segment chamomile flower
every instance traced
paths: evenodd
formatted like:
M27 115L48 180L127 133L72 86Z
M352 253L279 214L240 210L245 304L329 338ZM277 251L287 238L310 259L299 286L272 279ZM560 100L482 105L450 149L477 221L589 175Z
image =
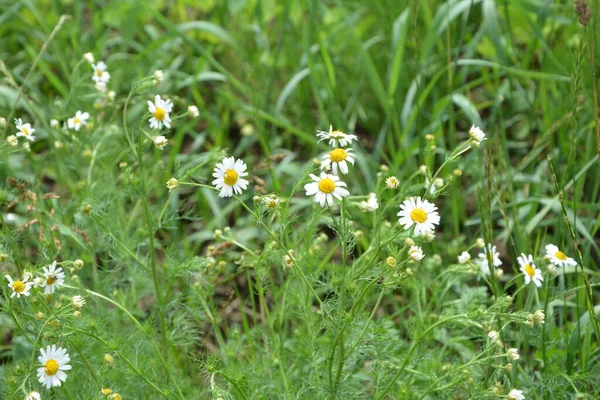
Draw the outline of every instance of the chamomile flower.
M73 296L72 301L72 305L74 309L79 310L83 307L84 304L86 304L86 300L81 296L79 295L75 295L77 296Z
M544 257L550 261L550 262L558 267L572 266L576 266L577 262L573 259L566 256L566 254L560 251L558 247L552 244L550 244L545 247L546 251L546 256Z
M512 361L517 361L520 357L518 351L518 349L514 348L509 348L507 352L507 357Z
M338 169L343 174L348 174L348 162L354 166L355 156L352 152L352 148L337 148L322 157L324 161L329 161L334 175L338 175Z
M38 391L33 391L26 395L26 396L24 400L41 400L41 396Z
M163 150L164 148L168 143L168 141L166 137L161 135L159 136L157 136L154 140L155 147L160 150Z
M35 129L31 127L31 123L27 123L23 124L22 119L18 118L20 119L15 119L15 124L18 131L16 134L17 137L24 137L28 140L30 141L34 141L35 140L35 136L33 136Z
M344 147L353 142L351 141L358 140L356 135L347 134L343 132L337 130L333 130L331 124L330 126L329 132L323 131L317 131L317 135L320 139L319 138L319 142L323 140L329 140L329 145L336 148L340 147Z
M153 129L161 129L163 125L167 128L171 128L171 120L169 114L172 110L173 106L170 99L162 100L159 95L156 95L154 103L150 101L147 102L148 106L148 110L153 116L149 119L150 127Z
M234 194L240 194L246 189L249 182L245 179L243 177L248 175L246 164L241 160L237 160L232 156L223 159L222 163L217 163L212 175L215 179L212 183L216 188L220 190L219 197L230 197Z
M177 179L175 178L170 178L167 182L167 184L166 184L169 191L170 192L177 189L179 185L179 183Z
M538 287L541 287L543 279L542 272L535 266L534 261L532 255L527 256L522 253L517 259L521 267L520 269L523 274L525 278L525 284L532 282Z
M385 182L386 186L387 189L394 190L398 188L400 183L398 179L394 176L389 176L391 177L386 178Z
M371 212L377 210L379 206L377 199L377 197L375 193L370 193L368 199L365 201L361 201L359 205L360 209L364 212Z
M469 253L467 251L463 251L458 257L458 262L461 264L465 264L470 261L471 257Z
M469 131L470 136L473 141L473 145L477 147L479 147L481 141L486 140L485 138L485 134L480 128L475 126L473 124Z
M45 278L44 287L45 287L44 292L46 294L50 294L54 293L56 289L64 284L65 275L61 267L56 268L56 260L52 264L47 267L43 267L44 274Z
M52 345L40 350L41 355L38 357L38 361L43 365L37 371L38 381L44 385L49 389L56 386L61 386L62 382L66 381L68 375L63 371L71 370L71 366L69 364L70 358L66 350L63 348Z
M199 116L199 111L198 107L194 105L190 105L189 107L188 105L188 112L192 118L195 118Z
M13 280L9 275L5 275L5 276L9 283L8 286L12 291L10 295L11 299L15 297L19 298L22 296L30 296L30 291L31 287L35 284L33 282L29 282L30 275L25 275L22 280L17 280L13 281Z
M348 185L340 180L338 176L329 174L323 172L318 176L311 174L309 175L314 182L309 183L304 186L307 196L315 196L315 202L319 203L323 208L326 202L329 206L333 205L334 198L339 200L350 195L349 191L344 188Z
M408 255L409 253L409 255L413 261L418 262L424 258L424 254L422 248L418 246L412 246L409 250Z
M426 231L433 231L440 221L440 217L435 205L426 200L422 200L421 197L411 197L403 202L400 206L401 210L397 215L399 216L399 223L404 226L404 229L409 229L414 225L414 232L417 236Z
M15 135L11 135L7 137L6 141L9 146L14 147L18 146L18 140L16 136Z
M525 400L525 397L522 390L513 389L509 392L508 397L508 399L511 400Z
M489 242L484 248L483 252L478 254L478 257L481 269L481 273L484 277L490 275L488 260L488 252L492 254L492 258L493 266L496 268L502 265L502 262L499 257L496 246L492 246Z
M73 118L69 118L68 121L67 125L69 129L73 129L78 132L82 125L85 125L90 115L86 112L77 111L75 116Z
M100 83L106 85L110 79L110 74L107 70L107 66L106 65L103 61L100 61L96 64L92 64L92 67L94 71L92 78L93 82Z

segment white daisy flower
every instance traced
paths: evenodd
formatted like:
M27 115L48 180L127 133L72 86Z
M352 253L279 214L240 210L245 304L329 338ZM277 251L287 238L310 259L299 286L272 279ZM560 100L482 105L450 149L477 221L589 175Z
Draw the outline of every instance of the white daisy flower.
M33 391L26 395L26 396L24 400L41 400L41 396L38 391Z
M56 268L56 260L52 264L47 267L43 267L44 274L45 278L44 287L45 285L44 294L50 294L54 293L56 289L64 284L65 275L61 267Z
M509 392L508 397L508 399L511 400L525 400L525 397L522 390L513 389Z
M192 118L195 118L199 116L199 110L197 106L193 105L189 106L188 107L188 112Z
M491 252L493 261L493 267L497 268L503 264L499 257L496 246L492 246L489 242L485 248L484 248L483 252L478 254L479 261L481 269L481 273L484 277L490 275L489 267L488 262L488 255L487 257L488 252Z
M92 77L92 80L97 83L101 83L105 85L109 81L110 77L106 64L102 61L100 61L96 64L92 64L92 67L94 71L94 73Z
M249 183L247 180L242 178L248 175L246 164L241 160L237 160L232 156L223 159L222 163L217 163L212 175L215 179L212 183L216 188L221 190L219 194L220 197L231 197L234 193L237 195L241 194L247 187Z
M399 216L399 223L404 226L404 229L408 230L414 225L414 232L417 236L426 231L434 231L436 225L438 225L440 221L440 217L435 205L426 200L422 200L421 197L411 197L403 202L400 206L401 210L397 215Z
M475 126L473 124L469 131L470 136L473 141L473 145L477 147L479 146L481 141L486 140L485 138L485 134L480 128Z
M391 177L386 178L385 182L386 186L387 189L394 190L398 188L400 183L398 179L394 176L389 176Z
M467 251L463 251L458 257L458 262L461 264L465 264L470 261L471 257L469 253Z
M576 266L577 262L573 259L566 256L566 254L560 251L558 247L552 244L550 244L545 246L546 254L545 258L549 260L553 264L559 267L572 266Z
M25 275L23 280L18 280L14 281L9 275L5 275L5 276L9 283L8 286L12 291L10 295L11 298L17 297L18 299L22 296L29 296L31 287L35 284L32 282L28 282L30 275Z
M24 137L28 140L30 141L34 141L36 137L32 135L35 131L35 130L31 125L30 123L25 123L24 125L21 118L13 120L15 121L16 128L20 131L16 133L17 138L18 137Z
M78 132L82 125L84 125L87 123L87 119L90 117L89 113L85 112L77 111L75 116L73 118L69 118L68 121L67 125L69 129L73 129Z
M348 185L340 180L338 176L329 174L322 172L319 177L311 173L310 176L313 182L309 183L304 186L307 196L315 195L315 202L318 202L323 208L326 202L329 206L333 205L334 197L339 200L350 195L349 191L344 188Z
M352 152L352 148L336 148L327 154L323 156L323 160L330 162L333 174L338 175L338 168L342 174L348 174L348 166L347 161L354 166L355 156Z
M518 351L518 349L514 348L509 348L507 352L507 358L508 356L509 360L514 361L518 360L520 357Z
M319 142L323 140L329 140L329 145L333 147L344 147L352 143L353 140L358 140L356 135L347 134L343 132L337 130L333 130L331 124L330 127L329 132L323 131L317 131L317 135L320 139L319 138Z
M368 199L365 201L361 201L359 205L361 211L366 212L371 212L377 210L379 207L376 194L374 193L370 193Z
M15 135L11 135L7 137L6 141L9 146L14 147L18 146L18 140L16 136Z
M418 262L424 258L424 254L422 248L418 246L412 246L409 250L408 255L416 262Z
M163 150L164 148L168 143L168 141L166 137L161 135L159 136L157 136L154 140L155 147L159 149L159 150Z
M44 385L49 389L56 386L61 386L62 382L66 381L68 375L63 371L71 370L71 366L69 364L70 358L66 350L63 348L52 345L40 350L41 355L38 357L38 361L43 365L37 371L38 381Z
M153 116L149 119L150 127L153 129L161 129L164 123L167 129L171 127L171 120L169 114L172 110L173 106L170 99L162 100L159 95L156 95L154 103L148 101L148 110Z
M532 282L538 287L541 287L542 285L543 278L541 270L537 269L534 263L532 255L527 256L522 253L517 259L521 267L520 269L524 275L525 279L525 284Z
M82 296L78 295L72 297L72 305L74 309L79 310L81 309L86 302L84 298Z

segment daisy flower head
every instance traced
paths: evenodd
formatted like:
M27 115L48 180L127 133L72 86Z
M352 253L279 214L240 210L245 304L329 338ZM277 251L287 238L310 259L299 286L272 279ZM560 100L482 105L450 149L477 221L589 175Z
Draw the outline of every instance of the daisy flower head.
M458 262L461 264L465 264L470 261L471 257L469 253L467 251L463 251L458 257Z
M71 366L67 364L71 361L66 349L52 345L40 350L41 355L38 357L38 361L43 365L37 371L38 381L44 385L49 389L56 386L61 386L62 382L66 381L68 375L63 371L71 370Z
M546 254L545 258L553 264L558 267L572 266L576 266L577 262L573 259L567 256L564 252L560 251L558 247L552 244L548 244L550 245L546 245Z
M164 148L168 143L168 141L166 137L161 135L159 136L157 136L154 140L155 147L160 150L163 150Z
M389 176L391 177L386 178L385 182L386 186L387 189L394 190L398 188L400 183L398 179L394 176Z
M333 205L334 198L339 200L350 195L349 191L344 188L348 185L340 180L338 176L329 174L323 172L318 176L311 174L309 175L313 181L304 186L307 196L315 196L315 202L319 203L323 208L326 202L329 206Z
M376 194L374 193L370 193L368 199L365 201L361 201L359 205L361 211L366 212L371 212L377 210L379 207Z
M33 391L26 395L26 396L24 400L41 400L41 396L40 396L39 392L35 391Z
M481 141L486 140L485 138L485 134L480 128L475 126L473 124L469 131L470 136L473 141L473 145L477 146L478 148L481 142Z
M348 174L348 166L347 161L354 166L355 156L352 152L352 148L336 148L327 154L323 156L323 160L330 162L333 174L338 175L338 169L343 174Z
M167 129L171 127L171 120L169 114L172 111L173 105L170 99L162 100L159 95L156 95L154 103L150 101L147 102L148 106L148 110L153 116L149 119L150 127L153 129L161 129L164 123Z
M334 130L330 124L329 132L323 131L317 131L317 135L320 139L319 138L319 142L323 140L328 140L329 145L336 148L340 147L344 147L352 143L352 141L357 140L357 136L355 135L347 134L338 130Z
M35 129L31 127L31 123L27 123L23 124L22 119L18 118L20 119L15 119L15 124L18 131L16 134L17 137L24 137L28 140L30 141L34 141L35 140L35 136L33 136Z
M65 275L61 267L56 268L56 260L52 264L47 267L43 267L44 274L45 278L44 287L45 287L44 292L46 294L50 294L54 293L56 289L64 284Z
M520 357L518 351L518 349L514 348L509 348L507 352L507 358L508 356L509 360L514 361L518 360Z
M236 160L233 156L224 158L221 163L217 163L212 176L216 178L212 183L216 188L220 190L219 197L231 197L234 193L237 195L241 194L247 187L249 183L244 177L248 175L246 165L241 159Z
M513 389L509 392L508 397L508 399L511 400L525 400L525 397L522 390Z
M110 74L107 70L107 65L102 61L100 61L96 64L92 64L92 67L94 71L92 78L93 82L100 83L106 85L108 82L110 78Z
M15 135L11 135L7 137L6 141L9 146L14 147L18 146L18 140L16 136Z
M532 255L527 256L522 253L517 259L521 267L520 269L523 274L525 278L525 284L530 284L528 283L533 282L538 288L542 286L543 277L541 271L535 266Z
M192 118L195 118L199 116L199 111L198 107L194 105L190 105L189 107L188 105L188 112Z
M399 219L399 223L404 226L404 229L408 230L414 225L414 232L417 236L426 231L433 231L440 221L440 218L436 205L426 200L422 200L421 197L412 197L402 202L404 203L400 205L401 211L398 212Z
M69 118L68 121L67 125L69 129L73 129L78 132L82 125L84 125L87 123L87 119L90 117L89 113L85 112L77 111L75 116L73 118Z
M499 257L499 254L495 245L493 246L488 243L484 248L483 252L478 254L478 256L481 268L481 272L483 276L488 276L490 273L489 269L488 256L488 252L492 254L492 262L494 267L496 268L502 265L502 262Z
M424 258L424 254L422 248L418 246L412 246L409 250L408 255L409 253L409 255L413 261L418 262Z
M11 299L15 297L19 298L22 296L30 296L30 291L31 287L35 284L33 282L29 282L30 275L25 275L22 280L17 280L13 281L13 280L9 275L5 275L5 276L9 283L8 286L12 291L10 295Z

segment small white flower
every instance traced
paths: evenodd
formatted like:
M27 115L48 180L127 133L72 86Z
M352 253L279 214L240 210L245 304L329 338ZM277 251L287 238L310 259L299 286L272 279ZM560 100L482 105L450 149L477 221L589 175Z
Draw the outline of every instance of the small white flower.
M295 259L292 254L291 258L290 256L286 254L283 258L283 267L285 268L289 268L293 267L295 260Z
M511 400L524 400L526 399L524 395L522 390L513 389L509 392L508 397L508 399Z
M533 315L533 321L537 324L541 325L545 323L545 315L543 311L544 310L536 310L536 311Z
M329 145L333 147L344 147L352 143L353 140L358 140L356 135L347 134L343 132L337 130L333 130L331 124L330 126L329 132L323 131L317 131L317 135L320 139L319 138L319 142L323 140L329 140Z
M197 106L193 105L192 105L188 107L188 112L192 118L195 118L199 116L199 110Z
M50 294L54 293L56 289L64 284L65 275L61 267L56 268L56 260L52 264L47 267L43 267L45 279L44 285L45 287L44 294Z
M416 262L418 262L424 258L424 254L422 248L418 246L412 246L409 250L408 255Z
M421 197L411 197L403 202L400 206L401 210L397 215L399 216L399 223L404 226L404 229L410 229L413 225L415 226L414 231L416 235L420 235L422 232L429 231L434 231L436 225L440 223L440 218L436 205L426 200L422 200Z
M368 198L367 201L361 201L359 205L361 211L366 212L371 212L377 210L379 206L377 199L377 197L375 193L370 193Z
M10 147L14 147L18 146L18 140L16 136L14 135L9 135L6 140L8 145L12 146Z
M168 144L168 141L166 137L161 135L162 136L157 136L154 140L155 147L161 150Z
M545 247L546 249L546 254L545 258L549 260L550 262L558 267L572 266L576 266L577 262L573 259L566 256L566 254L560 251L558 247L552 244L550 244Z
M93 81L97 83L101 83L105 85L107 84L110 79L110 74L107 70L107 66L106 65L103 61L100 61L96 64L92 64L92 67L94 71L92 78Z
M400 183L398 179L394 176L389 176L391 177L386 178L385 182L387 190L388 189L393 190L397 189Z
M33 391L26 395L27 396L23 399L26 400L41 400L41 396L40 396L39 392L35 391Z
M495 342L495 341L499 340L500 336L498 332L493 330L488 333L488 338L489 336L490 340Z
M328 172L331 171L331 163L330 159L325 159L321 161L319 161L320 170L324 172Z
M507 352L507 358L508 356L509 360L514 361L518 360L520 357L518 351L518 349L514 348L509 348Z
M167 182L167 187L169 191L170 192L177 189L179 184L178 180L175 178L170 178Z
M463 251L458 257L458 262L461 264L465 264L470 261L471 257L469 253L467 251Z
M72 301L72 305L76 310L80 310L85 303L86 305L86 301L82 296L78 295L75 295L77 296L73 296Z
M17 137L24 137L28 140L30 141L34 141L35 140L35 136L33 136L35 129L31 127L30 123L23 124L22 120L19 118L20 119L15 119L15 124L18 131L16 134Z
M93 64L95 61L94 57L92 53L89 52L84 54L84 58L88 63Z
M342 174L348 174L348 162L354 166L355 156L352 152L352 148L336 148L327 154L323 156L323 160L331 162L331 167L334 175L338 175L338 168Z
M169 114L172 110L173 106L170 99L162 100L159 95L156 94L154 103L148 101L148 110L153 116L149 119L150 127L153 129L161 129L164 124L167 128L171 128L171 120Z
M55 119L51 119L50 124L51 128L57 128L59 125L59 121Z
M275 195L270 195L272 196L265 197L263 200L264 203L267 208L272 209L276 208L278 206L279 202L279 198Z
M76 259L74 262L74 265L75 269L79 270L80 269L84 266L84 261L80 259Z
M71 366L67 364L71 361L66 349L52 345L40 350L41 355L38 357L38 361L43 365L37 371L38 381L44 385L49 389L52 387L61 386L62 382L66 381L68 375L63 371L71 370Z
M525 278L525 284L530 284L528 283L533 282L538 288L542 286L543 277L541 271L535 266L532 255L527 256L522 253L517 259L521 267L520 269L523 274Z
M164 75L162 70L156 70L153 75L154 79L154 83L155 85L160 84L163 80Z
M489 276L490 274L488 259L487 253L490 252L492 255L493 266L496 268L502 265L502 262L499 257L496 246L492 246L489 242L485 247L482 253L478 253L478 257L481 269L481 274L484 276Z
M485 138L485 134L480 128L475 126L473 124L469 131L470 136L473 141L473 145L477 147L479 146L481 141L486 140Z
M34 283L28 281L31 275L25 275L23 280L18 280L14 281L9 275L4 275L9 282L8 287L13 291L10 295L11 299L15 297L19 298L22 296L30 296L30 290Z
M233 156L224 158L222 162L217 164L212 175L215 179L212 183L216 188L220 190L219 197L231 197L234 193L237 195L241 194L247 187L249 183L244 177L248 175L246 165L241 159L236 160Z
M340 181L338 176L329 174L322 172L319 177L311 173L310 176L313 182L309 183L304 186L307 196L315 196L315 202L319 203L323 208L326 202L329 206L333 205L334 198L339 200L350 195L349 191L344 187L348 186L344 182Z
M75 116L73 118L69 118L68 121L67 125L69 129L74 129L75 131L79 131L81 127L81 126L86 124L89 117L90 117L89 113L85 112L77 111Z

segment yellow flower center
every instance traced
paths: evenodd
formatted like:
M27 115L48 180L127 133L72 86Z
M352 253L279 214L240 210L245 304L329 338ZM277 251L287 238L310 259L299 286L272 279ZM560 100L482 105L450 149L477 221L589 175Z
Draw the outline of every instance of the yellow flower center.
M343 149L341 148L337 148L330 152L330 160L333 162L340 162L345 160L347 156L347 152Z
M57 373L59 369L59 365L57 361L53 359L51 359L46 362L44 366L46 375L52 376L56 374Z
M345 133L341 131L337 130L330 132L330 137L335 138L345 137Z
M54 276L49 276L48 278L47 276L46 283L48 286L54 284L57 280L58 279Z
M321 192L328 194L332 193L335 189L335 182L330 178L324 178L319 182L318 187Z
M531 277L533 277L535 274L535 270L530 264L526 264L524 268L527 274Z
M154 115L155 119L159 121L163 121L165 117L166 113L164 109L159 107L157 107L154 113Z
M101 77L103 73L101 69L97 69L96 72L97 76L100 77Z
M227 169L224 175L224 181L228 186L232 186L237 182L238 178L238 174L235 170L231 169Z
M421 208L415 208L415 209L411 211L410 216L413 221L418 223L422 223L426 221L427 217L427 213Z
M74 121L73 121L75 125L80 124L81 120L78 118L74 118Z
M12 285L13 290L17 293L21 293L25 290L25 286L23 282L21 281L14 281Z
M25 128L20 128L21 132L27 136L31 135L30 134L29 131Z
M567 258L567 256L562 251L558 251L555 253L555 257L560 260L566 260Z

